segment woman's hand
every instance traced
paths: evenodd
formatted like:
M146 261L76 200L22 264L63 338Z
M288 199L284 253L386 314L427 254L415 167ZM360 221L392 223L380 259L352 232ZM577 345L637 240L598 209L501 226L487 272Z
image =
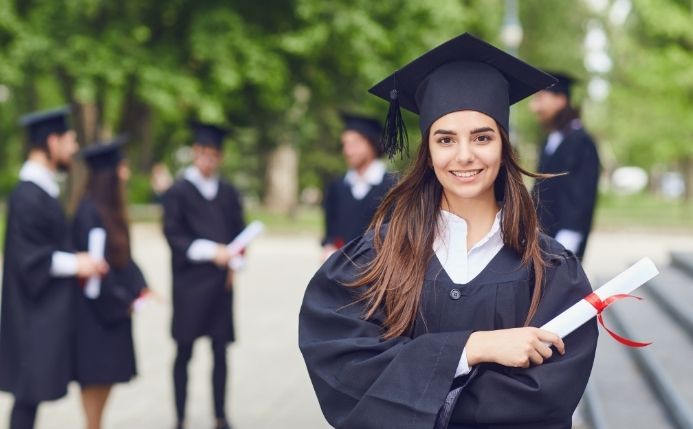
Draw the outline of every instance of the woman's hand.
M467 359L470 366L486 362L495 363L509 367L519 367L528 368L530 364L539 365L552 356L551 345L555 346L559 353L565 354L565 347L563 341L558 335L538 328L530 327L495 330L491 331L478 331L471 334L466 344Z

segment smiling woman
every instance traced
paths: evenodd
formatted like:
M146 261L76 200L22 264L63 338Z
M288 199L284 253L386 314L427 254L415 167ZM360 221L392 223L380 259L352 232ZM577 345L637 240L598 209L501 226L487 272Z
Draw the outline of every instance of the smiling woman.
M588 324L562 340L555 334L537 328L592 290L576 258L552 239L540 233L532 200L522 181L522 174L537 177L519 167L507 134L510 105L553 83L554 78L465 33L423 55L371 89L372 93L391 102L386 130L385 153L403 146L397 104L419 115L422 143L409 171L384 199L367 233L347 245L324 264L308 285L300 315L299 343L321 407L329 423L338 428L505 428L571 428L571 417L589 377L595 352L597 333L595 323Z

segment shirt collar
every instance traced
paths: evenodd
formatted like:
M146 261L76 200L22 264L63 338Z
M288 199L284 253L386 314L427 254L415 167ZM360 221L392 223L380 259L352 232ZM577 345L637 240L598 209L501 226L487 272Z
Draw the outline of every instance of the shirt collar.
M362 175L352 168L345 174L345 181L352 185L358 182L364 182L372 186L380 185L386 173L386 167L384 161L377 159L370 163Z
M23 164L19 174L19 180L33 183L36 185L53 198L57 198L60 194L60 190L55 173L46 167L34 161L28 160Z
M450 242L451 236L461 234L466 237L468 228L466 220L450 212L441 209L438 221L438 226L439 236L444 239L442 241L438 240L438 245L443 245ZM471 251L484 245L491 240L502 240L501 228L502 208L496 214L492 225L488 233L472 247Z
M190 166L184 170L184 178L193 184L207 200L212 200L215 198L218 191L219 183L219 177L216 175L209 178L203 176L199 169L194 166Z

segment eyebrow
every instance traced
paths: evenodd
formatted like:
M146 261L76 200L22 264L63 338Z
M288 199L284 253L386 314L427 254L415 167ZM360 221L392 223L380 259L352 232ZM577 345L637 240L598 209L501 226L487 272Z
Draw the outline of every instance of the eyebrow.
M495 132L494 128L488 127L480 127L474 129L470 131L470 134L476 134L484 132ZM438 134L449 135L454 135L458 134L454 131L450 130L438 129L432 134L436 135Z

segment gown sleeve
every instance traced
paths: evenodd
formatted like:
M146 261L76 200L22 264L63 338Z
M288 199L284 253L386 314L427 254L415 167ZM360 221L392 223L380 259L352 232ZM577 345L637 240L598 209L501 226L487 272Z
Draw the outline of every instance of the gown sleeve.
M569 421L584 391L593 365L598 335L596 320L592 320L564 338L565 355L555 354L541 365L528 368L510 368L497 365L482 364L474 371L459 396L451 418L456 423L493 424L511 424L532 423ZM546 270L547 282L532 326L541 326L570 306L593 291L580 264L574 254L563 251L549 262L553 265Z
M451 386L462 351L471 331L428 333L412 338L405 336L383 340L382 312L367 320L363 320L364 305L357 301L361 291L343 286L355 280L363 266L373 258L372 232L368 232L364 237L353 241L330 257L311 280L306 291L299 318L299 344L322 411L329 423L335 427L365 429L402 427L428 429L433 427L438 412Z
M333 244L336 240L335 234L336 234L334 222L335 223L337 209L336 204L336 182L333 181L326 187L324 195L323 206L324 215L325 233L324 237L321 243L324 246L329 244Z
M187 259L186 255L188 249L197 237L193 237L185 227L183 213L183 209L181 206L181 190L179 185L175 185L164 195L163 204L164 211L163 220L164 233L173 254L173 258L176 264L185 264Z
M13 201L12 214L13 223L8 226L14 230L7 236L11 236L11 240L7 247L14 252L20 277L29 297L33 299L38 299L46 288L51 287L51 269L54 252L67 250L62 248L51 237L55 236L55 228L64 228L64 225L56 225L44 207L27 192L24 196L18 193Z
M575 159L567 177L565 191L567 195L561 201L563 205L560 212L562 216L558 225L559 229L566 229L583 232L588 231L597 196L598 185L600 170L600 162L595 144L588 135L583 134L578 142Z

